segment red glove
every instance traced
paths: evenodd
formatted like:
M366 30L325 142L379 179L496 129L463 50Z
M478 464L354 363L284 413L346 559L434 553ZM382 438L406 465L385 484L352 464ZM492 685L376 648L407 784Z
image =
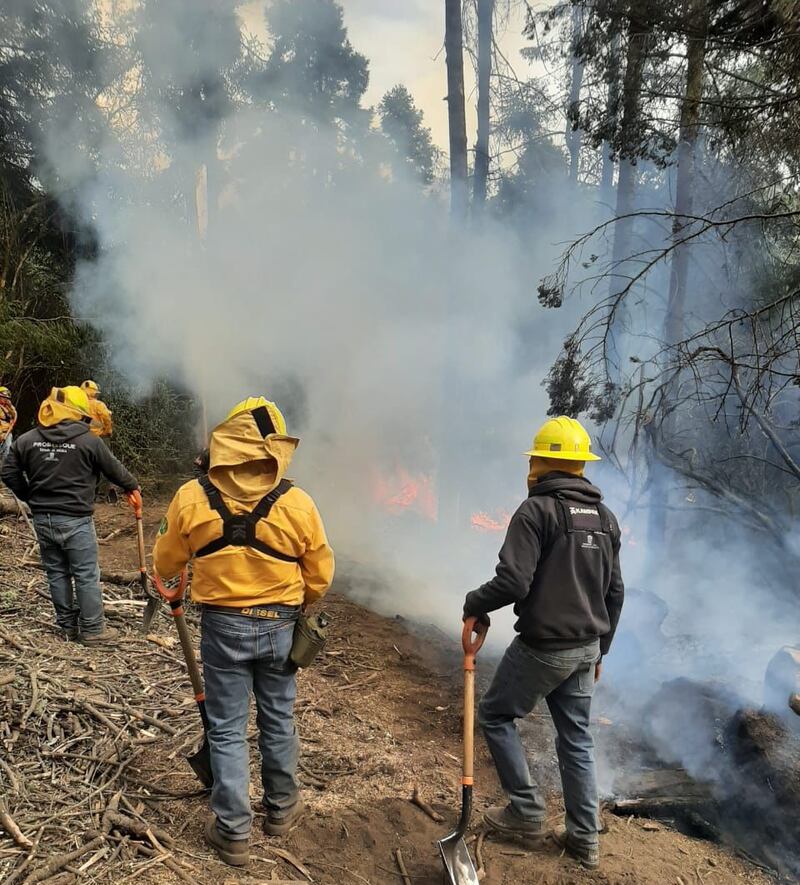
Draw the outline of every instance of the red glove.
M136 518L141 518L143 510L143 502L141 492L138 488L134 490L126 493L126 499L133 510Z

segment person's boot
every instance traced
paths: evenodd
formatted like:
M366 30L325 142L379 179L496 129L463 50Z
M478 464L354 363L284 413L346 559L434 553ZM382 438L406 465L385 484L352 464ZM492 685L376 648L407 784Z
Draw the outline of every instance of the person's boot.
M279 815L271 811L267 811L263 826L264 832L271 836L282 835L288 832L299 820L305 812L305 806L301 797L296 802L291 808Z
M212 812L207 819L205 827L205 836L207 841L215 851L220 859L228 865L239 867L248 865L250 860L249 851L249 839L232 840L223 835L218 829L216 816Z
M102 631L94 633L81 633L79 641L86 646L92 646L101 645L113 642L117 640L119 636L119 631L111 627L105 626Z
M545 819L524 819L515 812L512 806L509 804L505 806L497 806L487 809L484 814L484 821L491 829L506 835L520 836L531 839L541 839L547 836L549 832Z
M566 831L562 831L553 835L557 843L564 851L583 866L589 869L597 869L599 865L599 845L586 843L576 840Z
M66 641L79 641L80 637L80 631L78 627L71 627L67 628L59 628L60 633Z

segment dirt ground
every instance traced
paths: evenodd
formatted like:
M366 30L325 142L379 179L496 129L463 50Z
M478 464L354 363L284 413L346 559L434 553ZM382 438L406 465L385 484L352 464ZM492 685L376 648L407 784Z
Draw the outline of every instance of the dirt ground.
M186 881L199 883L316 882L332 885L402 883L394 853L400 848L412 884L441 883L442 869L435 842L452 828L458 813L460 753L460 665L455 640L436 643L422 640L398 619L387 619L361 608L347 598L347 575L341 575L324 608L333 616L333 636L320 663L300 675L297 721L302 747L301 776L309 814L286 838L265 838L257 815L253 831L251 867L241 872L221 864L201 836L207 804L184 760L187 739L200 731L167 613L162 614L149 641L139 634L136 586L108 609L124 636L113 653L66 643L53 633L42 571L22 558L35 559L25 525L9 516L0 522L0 718L5 691L8 725L0 734L0 788L7 808L26 836L26 820L43 820L32 787L45 777L22 751L25 740L52 743L45 735L29 734L32 721L47 721L45 705L56 701L31 698L32 672L47 680L49 666L58 670L58 692L81 704L82 693L106 679L124 681L129 709L147 709L173 723L172 734L145 728L130 715L110 713L111 726L137 734L135 763L76 803L65 824L54 814L38 827L34 848L19 848L0 827L0 881L34 882L52 856L68 852L95 834L105 797L118 789L132 816L172 837L167 847L136 855L126 841L105 845L66 866L46 882L157 883ZM776 881L768 874L717 845L687 837L658 823L606 815L600 871L586 872L561 854L552 840L537 849L484 835L480 822L483 809L502 800L486 747L477 741L475 813L471 838L472 853L478 847L486 885L597 883L628 885L763 883ZM137 565L130 513L124 505L102 505L98 512L98 536L120 532L101 545L101 564L106 571L128 571ZM539 712L524 725L547 784L557 780L548 722ZM47 779L56 795L68 762L48 761ZM255 731L251 728L253 800L258 801ZM148 546L154 537L161 508L151 507L147 526ZM442 820L434 820L410 800L415 790ZM561 811L555 792L551 804L551 824L559 826ZM492 668L479 660L479 681L485 682ZM110 603L123 591L105 586ZM172 692L156 711L158 692Z

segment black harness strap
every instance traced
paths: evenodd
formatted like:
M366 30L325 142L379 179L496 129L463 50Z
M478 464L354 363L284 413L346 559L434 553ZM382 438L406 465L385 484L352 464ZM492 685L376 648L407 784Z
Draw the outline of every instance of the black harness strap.
M260 406L252 411L252 415L261 434L265 438L269 435L277 433L276 429L268 410L265 406Z
M246 546L279 560L291 563L299 563L299 558L290 556L272 548L256 536L256 528L259 521L267 517L277 500L292 487L291 481L284 479L269 493L261 499L254 509L249 514L233 515L226 505L218 489L212 484L208 475L204 474L198 481L206 494L211 508L215 510L223 522L223 533L221 537L210 542L195 553L196 558L203 557L219 551L229 546Z

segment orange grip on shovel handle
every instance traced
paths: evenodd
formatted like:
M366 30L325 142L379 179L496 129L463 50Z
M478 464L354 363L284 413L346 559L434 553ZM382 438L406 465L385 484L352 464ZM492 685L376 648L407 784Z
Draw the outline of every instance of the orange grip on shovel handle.
M464 621L462 633L462 646L465 658L464 663L464 668L474 670L475 666L475 656L482 647L484 643L488 630L488 626L482 622L476 617L469 617Z
M169 603L173 603L182 600L185 592L188 581L188 569L184 569L181 575L179 583L177 587L169 589L165 587L162 580L157 573L153 574L154 581L157 591L162 598Z

